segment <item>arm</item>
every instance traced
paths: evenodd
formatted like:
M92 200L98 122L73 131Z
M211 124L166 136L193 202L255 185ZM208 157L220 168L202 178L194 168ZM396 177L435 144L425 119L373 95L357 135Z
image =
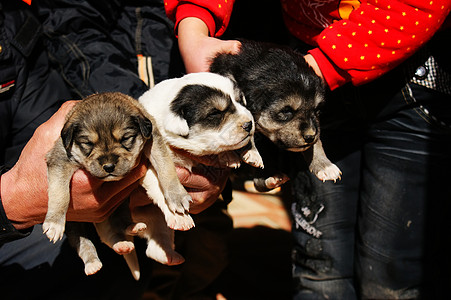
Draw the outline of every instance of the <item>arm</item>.
M218 37L222 35L226 29L228 25L234 4L234 0L225 1L221 0L213 0L209 1L201 0L188 1L170 0L165 0L165 9L169 18L175 22L176 33L179 28L179 22L186 18L193 17L202 20L204 24L206 24L208 29L209 35L213 37Z
M217 53L237 53L240 48L240 43L234 40L224 41L208 35L208 29L206 24L202 20L192 17L184 19L180 22L178 32L179 32L178 41L180 52L184 62L185 67L188 73L208 71L210 63Z
M441 26L449 12L451 5L450 1L433 1L407 0L405 1L369 1L353 11L347 20L342 20L334 23L325 29L317 36L316 40L318 47L309 52L319 66L326 82L332 90L350 81L355 85L363 84L379 77L394 68L413 54L428 41Z
M228 24L232 10L234 1L194 1L188 4L184 1L182 5L177 1L170 0L165 7L168 16L175 21L179 47L186 69L188 73L208 71L209 67L210 61L217 53L238 53L241 44L235 40L227 41L217 39L225 30Z

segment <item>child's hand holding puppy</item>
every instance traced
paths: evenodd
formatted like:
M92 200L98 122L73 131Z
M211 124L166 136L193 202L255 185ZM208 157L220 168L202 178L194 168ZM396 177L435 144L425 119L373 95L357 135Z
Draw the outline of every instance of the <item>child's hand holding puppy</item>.
M239 52L240 46L240 42L235 40L229 40L225 41L214 37L210 37L207 25L200 19L193 17L182 19L178 27L178 43L187 73L204 72L208 71L211 58L215 57L219 53L226 53L235 54Z

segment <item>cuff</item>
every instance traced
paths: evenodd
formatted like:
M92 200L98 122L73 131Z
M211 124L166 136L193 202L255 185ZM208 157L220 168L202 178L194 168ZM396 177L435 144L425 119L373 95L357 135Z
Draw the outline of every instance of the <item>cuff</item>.
M209 36L215 36L216 32L216 23L213 17L209 11L201 7L191 4L184 4L177 7L175 28L177 28L180 21L188 17L195 17L201 19L207 26L209 30Z
M319 48L315 48L307 52L314 57L330 90L333 90L351 81L351 76L347 73L336 66Z

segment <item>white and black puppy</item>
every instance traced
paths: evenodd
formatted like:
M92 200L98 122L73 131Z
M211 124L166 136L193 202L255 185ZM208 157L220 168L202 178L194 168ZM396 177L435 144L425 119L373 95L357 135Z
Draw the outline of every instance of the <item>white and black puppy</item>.
M263 162L254 144L254 136L255 128L253 116L245 106L246 102L244 95L234 82L228 78L216 74L204 72L185 75L180 78L165 80L141 96L139 100L155 120L166 142L171 147L183 150L195 156L218 155L220 165L231 167L239 167L241 159L252 166L263 168ZM195 162L184 156L173 153L175 163L184 167L190 169ZM240 157L234 156L235 151L244 148Z
M68 114L60 137L46 156L48 172L48 209L43 226L44 232L50 240L54 242L62 238L66 223L66 214L70 201L70 183L73 173L82 167L95 177L105 181L117 181L127 175L137 164L142 153L150 160L148 172L142 180L142 186L148 186L149 179L153 184L156 179L160 188L158 195L162 194L163 200L158 206L164 207L165 214L172 216L174 228L181 227L190 227L194 225L188 211L191 198L179 181L169 150L152 118L137 100L120 93L103 93L89 96L75 106ZM120 254L127 254L126 259L128 263L137 266L137 259L131 237L127 237L126 233L132 234L145 229L145 224L132 224L128 211L128 221L121 220L123 213L114 214L110 218L96 226L99 235L103 241ZM84 237L82 224L75 223L67 232L69 240L77 249L85 264L85 271L87 275L97 272L102 266L94 246L89 238ZM159 245L172 237L165 236L166 222L162 221L154 224L154 232L162 227L162 233L151 237L160 240L155 243L158 251L163 251ZM170 255L178 256L171 247L163 250ZM153 199L152 190L147 190L149 197ZM139 278L139 272L132 275Z
M196 156L217 155L219 165L226 167L238 167L241 160L255 167L263 167L261 156L255 147L253 139L254 131L254 121L252 115L244 106L245 98L234 82L228 78L212 73L193 73L182 77L163 81L142 95L138 100L154 119L164 139L170 148L182 150L187 153ZM155 207L149 206L144 208L140 208L133 212L134 221L148 224L147 229L138 234L148 240L147 256L154 258L160 256L160 261L169 261L182 259L180 257L168 255L163 252L155 253L155 249L162 249L154 247L154 241L148 237L157 234L149 224L153 222L155 214ZM157 196L159 187L157 178L155 176L153 184L150 180L145 186L147 190L153 190L153 202L160 206L162 211L166 221L170 228L185 230L190 228L192 224L188 221L185 227L183 220L174 219L172 214L167 213L163 195ZM177 151L171 151L174 164L190 170L198 163L184 155L180 155ZM183 226L174 226L175 221ZM163 249L170 248L167 244ZM236 150L240 150L238 156Z
M309 169L321 180L336 180L340 178L341 172L325 155L320 139L319 112L318 105L324 101L325 88L322 81L309 66L302 55L289 48L272 44L243 40L240 51L237 55L227 54L220 54L212 60L210 71L227 76L232 76L245 95L247 102L247 107L253 114L256 124L256 129L281 149L296 152L302 152L309 165ZM266 188L272 188L285 181L283 177L268 178ZM266 190L261 185L262 181L256 181L256 186L260 186L260 190Z

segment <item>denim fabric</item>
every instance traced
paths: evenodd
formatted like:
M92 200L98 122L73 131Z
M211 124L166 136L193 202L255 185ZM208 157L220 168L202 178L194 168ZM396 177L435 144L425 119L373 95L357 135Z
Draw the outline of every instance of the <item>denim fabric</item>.
M451 188L447 174L451 166L451 126L451 97L413 84L397 87L392 83L400 81L392 74L362 88L342 88L328 97L322 118L322 139L326 154L343 172L342 179L336 183L320 181L306 170L300 171L293 180L295 202L293 208L295 246L293 252L293 272L296 292L295 299L409 299L415 298L437 299L446 295L450 280L449 270L451 263L449 256L451 233L450 227L446 222L451 204ZM304 220L320 234L316 237L299 221L305 217L306 208L314 219Z

